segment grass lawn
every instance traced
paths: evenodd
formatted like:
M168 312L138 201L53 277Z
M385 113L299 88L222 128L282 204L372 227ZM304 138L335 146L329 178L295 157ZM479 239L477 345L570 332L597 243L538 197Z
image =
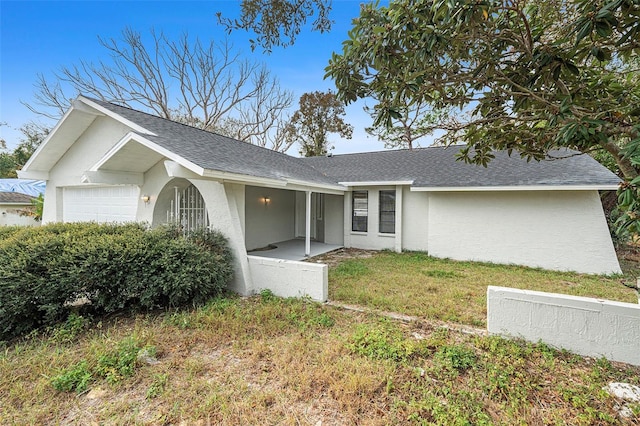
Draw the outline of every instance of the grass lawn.
M539 345L509 341L495 337L473 336L431 327L426 323L403 324L379 317L297 300L281 300L267 294L249 299L231 297L217 299L198 309L115 319L94 325L87 331L81 318L75 318L61 327L4 348L0 355L0 424L141 424L224 425L259 424L306 425L381 425L554 424L563 425L636 424L640 419L640 404L629 406L636 418L620 419L615 407L617 402L601 389L613 380L640 385L640 369L601 360L586 359ZM158 363L137 362L136 357L141 349Z
M368 257L343 260L329 271L329 293L332 300L420 317L454 322L477 326L486 326L486 292L489 285L509 287L607 299L633 303L638 301L637 292L621 284L623 277L605 277L573 273L563 273L522 267L470 262L463 262L433 258L423 253L413 252L406 253L378 252Z
M221 297L200 308L135 316L122 316L92 323L80 317L72 317L67 323L0 348L0 424L132 424L229 425L252 424L313 425L479 425L548 424L595 425L640 424L640 404L627 405L632 417L621 418L617 401L602 389L610 382L625 382L640 386L640 369L602 359L587 359L545 346L493 337L469 335L437 327L427 319L449 320L478 326L485 324L485 292L489 284L637 302L636 293L620 284L621 277L607 278L495 265L433 259L423 254L382 252L367 258L345 260L330 269L330 296L334 300L417 316L426 319L406 324L382 317L294 299L278 299L267 293L251 298Z

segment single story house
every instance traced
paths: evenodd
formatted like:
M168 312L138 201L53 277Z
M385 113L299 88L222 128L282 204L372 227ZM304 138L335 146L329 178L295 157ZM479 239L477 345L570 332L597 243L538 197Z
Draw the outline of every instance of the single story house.
M3 191L0 187L0 226L32 226L40 224L32 217L25 213L33 207L32 201L33 197L26 194L15 192L9 192Z
M455 160L459 147L436 147L307 158L297 158L110 103L79 96L20 172L20 177L47 181L43 222L95 221L100 222L146 221L153 225L175 221L187 229L204 226L220 229L228 238L235 255L236 269L232 288L243 295L280 285L276 292L285 295L308 294L317 299L326 298L326 270L311 272L315 279L320 275L325 287L317 294L304 289L307 269L317 265L294 261L336 247L425 251L436 257L514 264L598 274L620 273L620 269L597 191L617 189L619 178L591 158L571 151L552 151L553 161L529 162L499 151L487 169Z

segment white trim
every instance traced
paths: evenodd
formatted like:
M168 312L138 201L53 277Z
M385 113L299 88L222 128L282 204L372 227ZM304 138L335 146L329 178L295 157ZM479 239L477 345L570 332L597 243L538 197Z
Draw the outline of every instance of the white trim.
M340 185L348 187L371 186L389 186L408 185L412 185L414 182L414 180L408 180L406 181L366 181L358 182L356 181L338 182Z
M25 179L43 180L45 181L49 180L49 172L34 170L36 171L30 171L22 169L17 171L18 178Z
M143 185L144 181L143 173L131 172L94 171L86 171L81 177L81 183L118 185L134 185L139 186Z
M314 189L321 188L319 189L324 189L337 192L338 194L342 194L349 189L345 186L340 185L324 184L317 184L306 181L297 180L293 179L286 179L288 185L292 185Z
M311 201L311 197L312 191L305 191L306 200L305 229L305 257L310 257L310 245L311 213L311 209L312 205Z
M602 185L595 184L591 185L534 185L512 186L475 186L445 187L417 187L413 186L409 189L413 192L470 192L475 191L479 192L490 191L572 191L595 190L617 190L619 186L610 184L608 185Z
M97 171L122 148L129 142L136 142L166 157L193 172L201 176L203 176L205 170L202 168L166 149L138 134L133 132L129 132L117 143L93 166L88 171Z
M223 182L246 184L250 184L255 186L274 187L278 188L286 186L286 182L282 180L270 179L229 172L220 171L208 169L204 169L202 176L206 178L209 178Z
M45 147L54 136L70 114L74 111L74 107L69 108L62 117L41 143L28 160L22 168L23 173L28 172L28 169L31 164L39 154ZM18 171L19 176L21 171ZM24 178L30 178L29 176Z
M74 102L81 102L97 110L101 113L110 117L131 128L135 131L146 134L150 135L157 136L156 134L141 126L97 104L89 99L84 97L80 95Z

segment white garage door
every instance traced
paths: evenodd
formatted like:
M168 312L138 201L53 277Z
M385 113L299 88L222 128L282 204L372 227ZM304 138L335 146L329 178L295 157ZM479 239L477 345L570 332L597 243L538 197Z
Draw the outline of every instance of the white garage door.
M94 187L82 188L72 187L64 188L63 201L63 218L64 222L79 222L83 221L106 222L126 222L135 221L140 189L136 186L111 186L109 187Z

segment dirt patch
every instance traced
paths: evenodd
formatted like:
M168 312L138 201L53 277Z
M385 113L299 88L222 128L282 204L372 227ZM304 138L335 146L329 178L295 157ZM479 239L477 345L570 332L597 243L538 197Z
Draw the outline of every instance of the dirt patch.
M341 248L334 251L310 258L306 261L313 263L323 263L333 267L349 259L364 258L371 258L378 252L374 250L368 250L352 248Z

